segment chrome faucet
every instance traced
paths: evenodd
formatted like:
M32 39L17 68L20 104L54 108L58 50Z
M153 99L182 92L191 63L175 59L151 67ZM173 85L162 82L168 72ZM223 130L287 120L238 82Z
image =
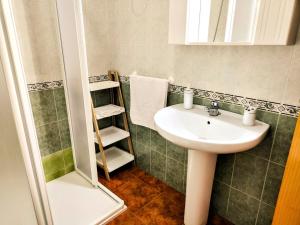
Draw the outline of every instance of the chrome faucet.
M219 103L216 101L211 101L211 104L208 108L207 106L207 111L210 117L211 116L216 116L220 115L219 108Z

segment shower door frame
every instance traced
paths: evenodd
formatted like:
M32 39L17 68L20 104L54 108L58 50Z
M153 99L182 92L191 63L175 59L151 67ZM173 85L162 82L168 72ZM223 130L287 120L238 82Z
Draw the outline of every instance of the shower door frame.
M10 99L13 109L13 114L18 130L18 134L17 138L21 144L21 151L25 166L28 181L30 188L32 200L34 206L37 222L41 225L53 225L52 217L47 193L46 184L38 142L36 130L30 102L29 95L25 78L25 74L21 56L20 46L16 29L13 13L13 9L11 0L4 1L0 1L0 43L1 47L0 54L4 74L9 90Z
M37 220L40 225L53 225L53 219L49 202L47 188L38 141L27 85L24 68L21 55L20 44L18 38L13 11L13 5L12 0L6 0L4 1L0 1L0 46L1 44L0 55L1 59L5 59L2 63L4 70L4 74L9 86L9 91L11 98L11 104L15 107L14 114L15 118L19 118L16 122L19 129L19 137L17 137L22 144L22 154L30 187L31 195ZM104 215L103 222L105 223L120 214L127 208L122 200L104 186L98 182L97 174L93 172L93 179L87 179L99 189L108 195L119 204L119 207L115 209L108 215ZM81 6L81 1L80 0L66 0L75 2ZM83 17L82 12L77 8L77 12L82 14L76 16ZM81 38L84 38L84 33L81 33ZM85 89L89 88L87 82L86 85ZM67 108L69 103L66 98ZM88 113L90 109L86 108L85 109ZM84 42L77 43L83 45ZM96 172L96 162L94 171ZM71 129L72 130L72 123L70 123ZM73 136L72 132L70 130L71 136ZM90 93L86 92L86 96Z

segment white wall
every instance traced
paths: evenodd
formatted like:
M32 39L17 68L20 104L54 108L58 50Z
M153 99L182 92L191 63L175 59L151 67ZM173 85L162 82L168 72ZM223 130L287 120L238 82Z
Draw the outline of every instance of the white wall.
M163 77L174 76L176 84L183 85L191 84L194 88L207 89L232 94L295 105L299 105L300 91L300 36L295 46L177 46L168 44L168 0L102 0L92 1L84 0L86 17L86 31L88 55L89 75L95 75L104 74L110 68L119 70L121 74L129 74L136 70L140 73L151 76ZM22 39L28 42L24 51L27 58L26 70L29 82L61 79L62 75L61 58L57 29L56 12L52 1L45 1L23 0L23 13L20 18L25 15L27 25L27 33L23 31ZM18 3L17 8L22 8Z
M20 42L22 55L26 74L27 82L32 83L57 80L62 80L63 72L63 68L62 55L60 47L59 33L55 1L53 0L44 0L40 1L32 0L13 0L14 12L16 19L16 24Z
M115 0L109 2L107 8L109 12L110 40L112 47L112 67L118 69L121 74L129 74L136 69L140 74L162 77L174 76L176 84L185 85L190 83L192 87L216 91L295 105L299 105L300 91L300 36L295 46L182 46L168 45L168 0ZM92 71L98 71L94 67ZM96 30L102 27L95 27Z

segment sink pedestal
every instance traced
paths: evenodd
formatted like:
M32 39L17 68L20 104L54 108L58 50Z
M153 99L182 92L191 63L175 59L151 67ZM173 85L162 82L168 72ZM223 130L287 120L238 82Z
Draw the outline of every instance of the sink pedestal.
M188 150L188 157L187 180L186 195L185 210L184 221L185 225L206 225L207 222L213 182L215 169L216 165L217 154L211 153L206 152L198 150Z

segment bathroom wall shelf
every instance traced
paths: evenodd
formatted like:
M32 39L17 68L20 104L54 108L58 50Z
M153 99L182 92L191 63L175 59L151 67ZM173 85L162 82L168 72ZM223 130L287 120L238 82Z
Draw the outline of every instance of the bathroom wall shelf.
M95 109L97 120L109 117L118 115L125 112L125 108L117 105L116 105L111 104L107 105L95 108Z
M106 160L108 171L109 172L111 172L117 169L121 166L125 165L133 161L134 160L134 156L131 154L117 147L113 146L106 150L105 149ZM103 168L103 163L100 152L97 155L96 153L96 158L97 164Z
M127 115L125 110L122 92L120 85L120 81L118 72L114 71L109 71L108 73L109 81L104 81L90 84L90 91L92 92L106 89L110 89L110 94L111 104L106 105L95 108L91 99L92 112L94 129L95 129L94 137L94 141L99 147L99 153L96 154L96 159L97 163L100 167L104 169L105 175L107 180L110 180L110 176L109 173L125 165L126 164L134 161L133 147L129 129ZM112 117L113 125L109 127L100 130L99 128L100 120L108 117ZM128 147L129 151L126 151L117 147L112 145L122 140L127 138ZM122 114L123 122L123 128L116 127L116 123L115 116ZM108 146L110 146L107 150L103 149ZM119 104L115 104L116 101Z

